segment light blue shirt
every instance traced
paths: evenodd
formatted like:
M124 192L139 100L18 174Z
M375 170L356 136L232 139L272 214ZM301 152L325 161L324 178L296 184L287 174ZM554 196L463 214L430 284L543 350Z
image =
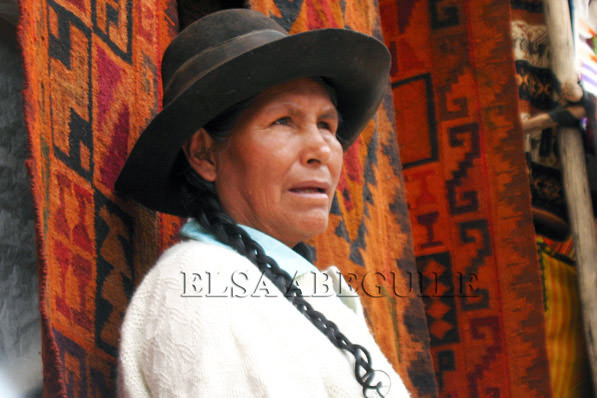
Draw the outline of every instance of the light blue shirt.
M287 272L291 277L295 278L304 274L316 272L317 268L309 261L280 241L256 229L240 224L239 226L248 233L250 237L260 245L268 256L272 258L276 261L280 268ZM184 237L229 248L229 246L219 241L212 235L203 229L203 227L195 220L191 218L183 225L179 233Z

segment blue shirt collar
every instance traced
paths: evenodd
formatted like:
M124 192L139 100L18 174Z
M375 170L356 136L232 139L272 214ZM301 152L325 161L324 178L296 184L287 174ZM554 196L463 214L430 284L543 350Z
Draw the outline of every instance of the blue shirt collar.
M316 267L302 256L280 241L256 229L240 224L238 225L247 232L251 238L257 242L262 247L266 254L274 259L280 267L292 277L296 277L311 272L317 271ZM203 229L199 223L191 217L183 226L179 233L184 237L197 240L203 242L230 248L229 246L219 241L212 235Z

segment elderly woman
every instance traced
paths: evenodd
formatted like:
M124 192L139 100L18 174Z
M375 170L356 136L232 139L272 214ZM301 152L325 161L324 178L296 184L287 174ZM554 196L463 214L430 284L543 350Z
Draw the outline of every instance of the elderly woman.
M343 153L374 113L386 88L389 60L387 49L374 38L343 29L326 29L290 35L276 23L258 12L240 9L217 12L195 22L179 34L165 52L162 68L164 84L164 107L140 137L120 174L116 188L153 209L191 218L181 230L183 241L166 251L144 279L133 296L122 327L119 367L119 392L122 396L239 397L345 397L368 396L407 397L409 393L374 341L366 325L358 297L335 293L344 282L337 272L320 273L305 257L304 241L324 231L341 170Z

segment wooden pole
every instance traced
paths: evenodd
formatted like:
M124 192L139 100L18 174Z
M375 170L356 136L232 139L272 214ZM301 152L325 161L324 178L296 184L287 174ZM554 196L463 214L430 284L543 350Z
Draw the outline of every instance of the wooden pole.
M564 186L572 234L575 246L580 296L584 321L584 329L587 351L591 367L593 384L597 386L597 245L593 212L590 195L581 132L575 128L558 128L558 143L562 168ZM553 72L561 83L576 84L578 78L575 66L575 57L568 0L544 0L544 7L551 51Z

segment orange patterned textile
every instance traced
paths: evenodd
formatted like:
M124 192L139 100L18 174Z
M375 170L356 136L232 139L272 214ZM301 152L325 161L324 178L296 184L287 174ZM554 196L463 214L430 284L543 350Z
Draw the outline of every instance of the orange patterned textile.
M37 221L45 396L94 397L114 396L116 358L121 320L132 291L162 249L172 241L178 219L158 216L118 197L111 190L128 151L153 114L157 112L160 103L161 83L157 73L163 51L177 30L176 2L168 0L153 0L108 2L104 0L22 0L19 33L26 73L25 110L30 142L31 158L28 163L32 181Z
M161 90L159 67L162 53L178 29L175 0L21 0L20 38L26 72L25 104L31 151L30 168L37 215L45 396L114 397L115 371L120 322L133 290L162 250L173 243L180 221L175 218L158 215L115 195L111 189L125 158L142 129L159 109ZM363 297L369 320L382 348L416 397L435 397L437 393L429 348L429 336L416 271L395 132L390 89L375 119L345 155L344 175L339 185L328 234L314 241L319 265L337 264ZM294 32L326 26L343 26L382 37L376 1L280 0L254 0L250 6L266 13Z
M389 92L376 116L356 142L345 154L343 175L339 184L327 234L312 242L316 250L317 264L323 268L335 263L361 295L371 326L382 349L398 371L409 389L418 397L436 397L436 386L429 354L428 335L422 301L414 280L418 280L413 257L409 223L393 122L394 116ZM323 27L344 27L381 37L379 14L376 1L352 1L310 0L300 1L278 0L251 0L249 6L275 19L292 33Z
M411 220L417 268L426 277L433 275L434 288L424 297L431 341L431 349L441 397L551 397L546 349L541 274L536 256L530 194L517 101L518 94L513 66L510 3L502 0L380 0L381 19L386 43L393 53L392 82L399 143Z

